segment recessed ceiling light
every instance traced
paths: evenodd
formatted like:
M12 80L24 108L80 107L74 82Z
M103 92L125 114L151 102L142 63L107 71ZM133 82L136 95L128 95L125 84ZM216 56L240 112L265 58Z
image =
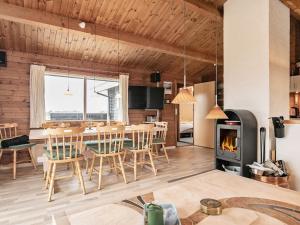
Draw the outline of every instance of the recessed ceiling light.
M86 25L87 24L83 21L82 21L78 24L80 28L85 29Z

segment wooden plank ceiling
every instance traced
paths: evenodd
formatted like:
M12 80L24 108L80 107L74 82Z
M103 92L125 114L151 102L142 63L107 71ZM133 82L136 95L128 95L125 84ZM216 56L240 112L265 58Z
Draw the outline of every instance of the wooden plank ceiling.
M116 37L121 32L126 32L140 37L158 41L183 50L184 40L188 49L206 55L214 60L215 54L215 33L217 24L219 40L222 41L222 18L214 15L213 12L203 13L203 9L197 11L197 1L208 6L210 10L214 10L215 4L220 7L226 1L222 0L212 1L186 0L186 23L184 32L184 21L182 0L58 0L0 0L0 3L7 3L21 7L32 9L86 22L114 29ZM31 24L7 19L0 19L0 48L10 50L41 54L80 60L93 61L117 66L118 58L118 45L119 47L119 57L121 66L132 68L136 67L148 70L159 70L163 73L168 73L177 75L182 73L183 59L177 56L135 45L101 37L81 32L69 31L50 26L41 26L35 23ZM187 60L187 71L190 76L206 75L213 72L213 62L208 62L191 59ZM221 41L219 51L222 58L222 43Z

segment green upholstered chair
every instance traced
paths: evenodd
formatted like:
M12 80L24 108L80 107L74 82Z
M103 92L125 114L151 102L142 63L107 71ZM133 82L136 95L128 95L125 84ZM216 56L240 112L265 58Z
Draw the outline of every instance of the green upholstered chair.
M36 164L33 155L32 151L32 147L36 145L33 143L30 143L26 144L11 146L7 148L0 148L0 160L4 151L11 152L12 152L13 156L13 179L16 179L16 174L17 164L23 162L31 162L34 168L36 169ZM3 123L5 124L0 124L0 140L11 138L18 136L17 130L18 124L16 123ZM20 151L24 151L22 150L27 150L29 153L30 159L27 160L17 161L17 153Z
M166 122L155 122L155 128L153 140L153 149L152 153L156 159L157 158L165 157L168 163L169 163L169 159L167 151L165 147L167 134L168 128L168 123ZM164 150L164 155L159 155L159 147L162 146L163 152ZM154 153L154 147L156 151Z
M115 126L111 126L97 127L97 139L91 142L86 144L87 149L93 152L93 157L89 172L89 178L91 181L93 172L96 171L94 167L95 161L98 157L99 161L99 167L98 174L99 178L98 183L98 189L101 189L101 185L103 168L103 163L104 159L112 160L113 162L112 170L113 168L118 176L118 170L120 170L123 176L124 182L127 183L126 177L121 156L123 153L123 149L125 129L124 125L117 125Z
M80 182L83 194L87 193L86 192L85 187L79 162L84 159L82 155L83 143L83 133L86 128L80 127L70 127L66 128L53 128L55 129L47 128L48 140L46 154L48 159L47 162L48 165L46 181L46 188L49 188L48 201L51 201L51 197L53 192L54 184L55 180L62 179L62 178L71 177L75 174L78 178ZM75 169L75 173L72 173L71 176L57 177L55 176L57 164L71 164Z
M155 168L151 151L152 151L153 137L154 125L152 124L141 124L139 125L133 125L130 127L131 133L131 140L125 141L124 150L125 148L124 160L125 162L126 157L126 153L130 153L133 158L133 164L129 163L126 163L126 165L133 168L134 170L134 180L138 179L137 178L137 167L138 165L142 165L149 164L151 167L155 176L156 176L157 172ZM149 156L149 159L146 159L146 156ZM138 160L138 156L140 156L139 158Z

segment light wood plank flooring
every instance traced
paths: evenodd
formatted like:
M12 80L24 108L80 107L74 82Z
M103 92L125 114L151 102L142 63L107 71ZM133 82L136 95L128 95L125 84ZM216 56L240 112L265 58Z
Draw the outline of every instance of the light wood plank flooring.
M121 174L117 177L114 173L106 172L107 176L103 176L103 189L99 191L97 187L98 178L96 174L93 176L93 180L89 181L87 176L84 171L84 179L88 195L82 195L79 182L75 177L58 181L55 186L55 192L52 203L47 202L47 196L48 192L44 188L44 182L42 178L42 168L35 172L31 167L17 169L17 180L11 180L11 170L0 170L0 224L6 225L17 224L36 224L51 224L51 216L54 215L57 217L74 214L104 204L115 202L159 189L168 186L172 185L177 182L182 182L185 178L214 169L214 150L192 146L188 146L168 150L170 158L170 165L162 158L154 162L158 170L158 175L155 177L151 171L145 168L138 168L138 181L134 182L132 169L126 167L126 172L128 183L124 185ZM62 174L70 173L64 165L57 170Z

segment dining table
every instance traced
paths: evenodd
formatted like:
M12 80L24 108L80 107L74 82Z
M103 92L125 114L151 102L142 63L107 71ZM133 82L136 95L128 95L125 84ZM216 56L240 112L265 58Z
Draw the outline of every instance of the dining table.
M31 129L29 135L29 140L34 142L39 141L43 141L47 140L48 136L47 129ZM86 137L92 137L97 135L97 129L96 127L92 127L90 128L86 128L83 133L83 136ZM132 131L131 126L125 126L125 134L130 134ZM159 127L154 127L154 133L162 129L164 129Z

